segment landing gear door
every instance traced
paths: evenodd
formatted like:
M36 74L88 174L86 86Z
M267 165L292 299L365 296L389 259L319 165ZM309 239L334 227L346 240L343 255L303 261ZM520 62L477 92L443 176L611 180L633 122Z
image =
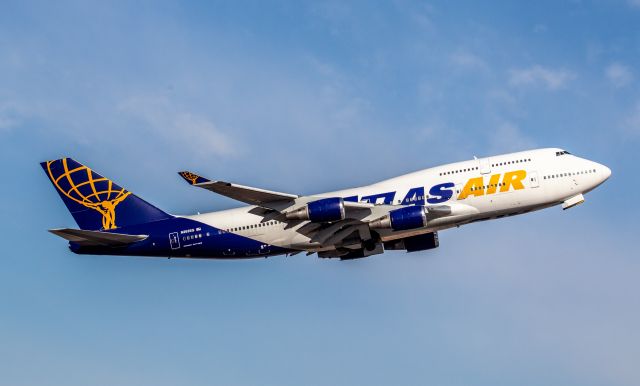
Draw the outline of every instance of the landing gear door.
M530 186L531 188L535 188L539 187L538 174L538 173L534 171L529 173L529 178Z
M479 169L482 175L483 174L487 174L491 173L491 166L490 159L488 158L482 158L478 160L479 164Z

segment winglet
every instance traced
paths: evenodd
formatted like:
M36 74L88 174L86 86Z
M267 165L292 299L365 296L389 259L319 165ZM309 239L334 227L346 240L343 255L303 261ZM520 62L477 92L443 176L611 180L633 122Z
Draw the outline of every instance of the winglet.
M192 185L194 185L202 183L210 182L210 180L188 171L182 171L177 173L186 181Z

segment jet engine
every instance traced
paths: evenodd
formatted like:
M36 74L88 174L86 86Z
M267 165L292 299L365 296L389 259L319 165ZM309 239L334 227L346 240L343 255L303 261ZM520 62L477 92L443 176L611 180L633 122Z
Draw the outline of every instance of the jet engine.
M336 197L334 198L327 198L314 201L308 203L304 206L300 208L287 213L286 214L286 218L290 220L306 220L317 223L332 222L342 220L345 218L345 210L343 198Z
M427 225L427 209L423 206L409 206L390 211L387 215L371 222L369 224L372 229L389 228L396 231L414 229L424 227Z

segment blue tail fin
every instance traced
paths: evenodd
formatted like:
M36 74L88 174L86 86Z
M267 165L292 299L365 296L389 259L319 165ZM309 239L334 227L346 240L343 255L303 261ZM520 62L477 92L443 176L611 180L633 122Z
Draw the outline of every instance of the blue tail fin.
M63 158L58 160L42 162L41 165L67 207L81 229L90 230L108 230L131 225L157 221L173 217L164 212L85 166L70 158Z

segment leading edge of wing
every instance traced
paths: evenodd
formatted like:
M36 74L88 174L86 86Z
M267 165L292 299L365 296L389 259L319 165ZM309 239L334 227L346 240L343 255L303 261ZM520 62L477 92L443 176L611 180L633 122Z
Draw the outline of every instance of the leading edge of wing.
M292 202L301 196L291 194L273 191L222 181L214 181L210 180L188 171L179 172L180 176L193 186L199 187L248 204L271 208L273 203Z

